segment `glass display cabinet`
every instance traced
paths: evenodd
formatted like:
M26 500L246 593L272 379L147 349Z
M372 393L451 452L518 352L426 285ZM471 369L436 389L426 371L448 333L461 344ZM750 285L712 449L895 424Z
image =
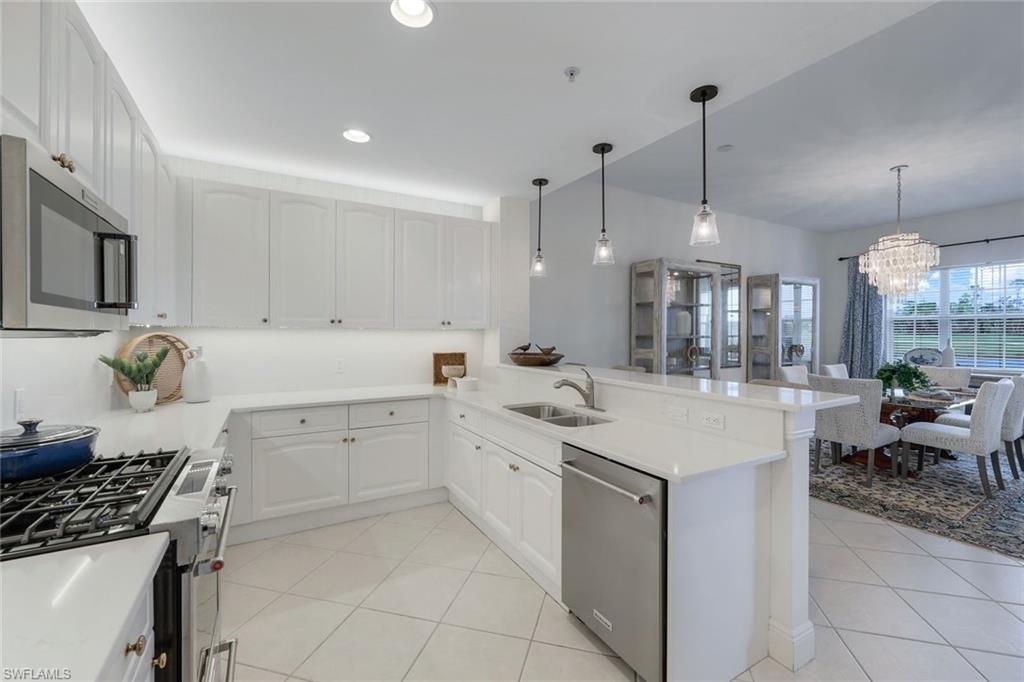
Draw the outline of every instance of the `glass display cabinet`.
M634 263L631 267L631 317L630 364L651 373L719 378L719 364L721 272L717 266L661 258Z
M809 373L818 373L819 345L819 297L820 283L817 278L784 277L774 273L747 277L747 380L762 379L780 380L779 368L784 366L805 365Z

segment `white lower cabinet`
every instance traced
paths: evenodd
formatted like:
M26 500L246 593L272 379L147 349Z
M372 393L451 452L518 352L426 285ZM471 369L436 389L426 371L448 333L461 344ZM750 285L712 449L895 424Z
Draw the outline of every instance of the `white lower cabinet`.
M424 490L428 487L428 424L424 422L403 425L356 429L349 432L349 502L352 503Z
M520 459L519 468L514 474L516 481L514 488L516 495L513 531L517 547L531 564L556 584L560 586L561 568L561 478L531 463Z
M495 445L485 441L483 450L482 473L483 490L482 495L482 509L481 514L494 532L510 542L514 542L515 495L516 478L515 473L518 457Z
M450 495L454 496L473 512L480 513L481 507L482 488L481 483L483 439L459 427L451 427L449 436L447 482Z
M347 430L257 439L253 441L253 520L260 520L346 504L348 500L349 448Z

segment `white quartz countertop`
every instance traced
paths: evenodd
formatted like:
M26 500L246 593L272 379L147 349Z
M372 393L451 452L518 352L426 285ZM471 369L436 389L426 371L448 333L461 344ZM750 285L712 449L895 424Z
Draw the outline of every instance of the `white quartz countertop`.
M569 444L675 483L685 479L739 466L754 465L785 458L785 450L777 450L691 429L669 426L626 415L604 412L594 412L581 408L561 407L611 420L605 423L579 427L561 427L513 412L503 407L510 402L499 394L486 391L475 391L456 395L449 395L449 399L485 411Z
M125 620L150 582L168 545L168 534L159 533L0 562L4 621L2 631L2 665L5 672L12 669L55 670L66 669L69 675L51 679L92 681L101 679L104 664L112 651L122 650L129 639L124 639Z

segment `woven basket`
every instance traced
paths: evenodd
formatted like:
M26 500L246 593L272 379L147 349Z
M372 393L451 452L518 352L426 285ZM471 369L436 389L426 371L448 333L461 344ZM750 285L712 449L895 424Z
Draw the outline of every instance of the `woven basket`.
M181 380L185 364L184 352L189 348L188 344L180 338L166 333L157 332L142 335L129 340L117 351L117 358L130 359L136 353L142 351L153 357L162 347L170 347L168 354L156 373L152 385L157 391L157 404L164 404L181 399ZM135 389L134 385L122 375L115 372L115 377L120 388L126 394Z

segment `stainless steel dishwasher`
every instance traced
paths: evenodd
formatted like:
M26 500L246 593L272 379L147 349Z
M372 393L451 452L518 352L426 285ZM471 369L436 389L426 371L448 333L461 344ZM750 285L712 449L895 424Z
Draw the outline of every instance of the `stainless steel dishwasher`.
M562 599L569 609L647 682L661 682L665 676L666 522L667 493L665 481L572 446L563 443L562 512Z

